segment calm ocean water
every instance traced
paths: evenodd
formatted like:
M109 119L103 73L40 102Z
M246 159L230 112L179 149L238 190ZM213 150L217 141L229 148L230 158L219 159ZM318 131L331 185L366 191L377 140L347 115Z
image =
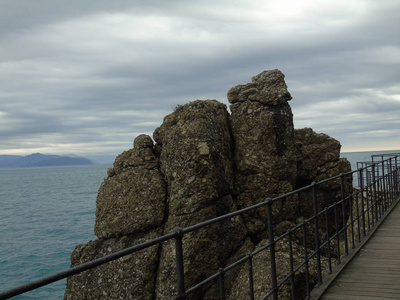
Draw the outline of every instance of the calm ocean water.
M0 201L1 205L0 216L0 291L8 289L69 268L70 264L70 256L76 245L85 243L96 238L93 233L95 217L95 203L98 189L110 165L94 165L90 166L57 167L14 169L0 169ZM65 280L50 285L12 299L63 299ZM352 169L356 170L356 161L371 161L371 155L379 153L400 152L400 151L377 151L373 152L362 152L342 153L341 157L346 157L352 164Z
M91 165L87 166L55 167L12 169L0 169L0 201L1 205L0 218L0 291L8 289L51 274L69 268L70 264L70 256L76 245L95 239L93 231L95 215L95 203L98 189L103 179L107 174L107 168L112 165ZM14 298L12 299L63 299L66 281L64 280Z

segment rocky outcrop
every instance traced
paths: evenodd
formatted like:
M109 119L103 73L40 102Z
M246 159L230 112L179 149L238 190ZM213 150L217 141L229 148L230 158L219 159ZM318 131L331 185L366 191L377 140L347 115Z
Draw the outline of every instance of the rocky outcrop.
M149 230L161 225L164 219L164 213L166 202L166 183L164 177L159 168L159 160L154 152L152 139L146 135L139 135L134 142L134 148L119 155L116 159L113 168L108 171L108 177L106 177L98 192L96 212L95 234L100 238L120 237Z
M272 289L271 266L271 257L269 251L263 251L252 257L252 262L254 266L253 277L254 299L263 299L268 291ZM313 286L317 283L318 277L316 273L316 260L310 259L308 263L309 270L308 279L307 277L305 268L300 268L293 280L293 289L292 288L290 280L283 284L278 291L278 299L293 299L291 291L294 290L296 296L295 299L305 299L307 294L306 288L308 280L309 286ZM277 278L278 282L283 281L287 275L291 273L291 267L289 257L289 251L288 242L284 243L277 243L276 248L276 261L279 262L277 269ZM248 280L248 266L242 268L237 276L227 299L231 300L244 299L249 299L249 289L247 284ZM304 249L300 244L293 243L291 251L294 266L300 266L304 261ZM322 265L326 265L328 260L322 257L321 261ZM263 240L259 245L266 245L269 240ZM324 275L328 274L325 271Z
M296 183L296 188L300 188L309 184L329 178L351 170L350 162L346 159L340 157L340 150L341 146L339 142L325 134L314 132L311 128L295 129L295 138L297 149L297 161L298 169ZM342 185L340 177L336 180L333 180L319 186L316 189L317 200L319 208L329 207L341 199ZM312 190L299 194L299 210L297 215L307 219L313 215ZM343 187L343 191L345 195L351 194L352 186L352 178L348 176L344 178ZM335 224L335 216L333 210L328 216L328 224ZM326 231L326 222L322 217L320 220L320 227L322 232ZM340 216L342 211L342 206L337 206L337 212ZM343 226L343 219L337 220L339 226Z
M67 283L67 287L64 299L68 300L73 299L127 299L131 300L142 299L152 299L154 294L155 287L155 283L154 279L157 274L159 246L154 246L142 251L138 252L133 255L129 255L91 270L76 275L68 279ZM135 245L157 237L162 234L162 230L158 229L144 234L136 234L117 238L99 239L76 247L71 257L71 265L76 266Z
M71 261L74 266L170 232L177 227L185 227L235 211L291 191L297 188L350 169L348 162L339 159L340 143L326 135L314 133L311 129L294 130L291 108L288 103L291 98L282 73L278 70L263 72L253 78L251 83L235 86L228 93L231 115L225 105L215 100L197 100L176 108L174 112L164 118L162 125L156 129L153 135L154 141L147 135L140 135L135 139L133 148L119 155L100 188L97 199L95 233L99 239L77 247L72 255ZM68 279L65 299L172 299L176 294L176 279L175 248L172 240ZM266 212L262 208L257 211L240 216L186 234L183 239L185 284L190 287L252 251L267 243ZM309 193L289 197L273 205L273 220L277 233L283 233L294 224L308 217L313 208ZM241 299L247 292L241 288L246 285L247 266L239 266L226 274L225 286L228 299ZM335 202L341 186L334 183L318 190L318 205L329 205ZM267 271L269 254L265 252L253 258L265 267L255 272L255 282L261 290L267 281L260 275ZM190 299L219 299L218 291L210 286L194 294ZM282 260L281 269L288 268L285 250L278 247L277 259ZM294 256L300 258L304 250L294 245ZM304 274L300 272L294 280L299 283L304 281Z
M172 231L176 227L186 227L205 220L236 210L234 200L234 176L232 154L232 144L229 123L229 116L225 106L214 100L195 101L177 109L171 114L165 117L163 124L154 132L154 138L161 150L160 159L161 169L168 183L168 216L164 226L166 232ZM216 272L246 236L246 232L240 219L206 227L199 231L189 234L185 241L185 256L187 263L185 267L185 279L189 287ZM175 259L174 247L173 243L166 243L161 251L160 264L160 271L157 278L157 298L162 299L169 299L176 295L175 284L176 279L174 259ZM197 298L201 298L201 294L197 294Z
M296 157L296 149L294 141L294 135L293 116L288 101L292 98L286 87L283 74L277 70L263 72L252 78L252 83L233 87L228 93L228 99L232 104L230 108L232 112L231 117L231 122L235 153L237 200L239 208L247 207L273 197L292 191L295 184L297 168ZM253 213L246 217L246 225L249 231L259 240L263 237L262 233L265 229L266 214L260 209L257 213ZM281 205L274 218L276 222L294 218L292 198Z

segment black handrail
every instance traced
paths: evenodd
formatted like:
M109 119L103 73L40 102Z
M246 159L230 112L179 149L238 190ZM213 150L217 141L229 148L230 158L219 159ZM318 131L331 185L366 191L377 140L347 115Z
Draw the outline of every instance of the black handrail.
M128 255L172 239L175 240L177 280L177 296L173 299L185 299L194 292L211 283L218 282L221 299L225 299L225 274L231 270L247 263L249 274L248 278L250 299L255 299L253 274L254 270L254 257L263 251L269 250L270 264L271 288L266 291L262 299L266 299L271 296L274 300L279 298L279 292L283 285L288 284L291 290L292 298L297 297L294 282L296 274L301 271L305 272L306 290L305 298L310 298L312 288L310 285L311 267L317 275L317 286L323 284L324 276L333 272L332 260L336 258L336 263L340 264L343 258L349 254L349 247L355 248L390 207L397 203L400 193L400 176L399 153L389 155L374 155L373 159L381 156L381 161L363 162L358 170L337 175L274 198L270 198L258 204L184 228L176 228L172 232L143 243L122 250L103 257L0 293L0 299L7 299L83 272ZM267 207L268 243L231 264L221 269L216 273L191 287L185 289L184 259L183 254L184 249L182 240L186 234L199 229L255 210L262 207ZM273 220L272 205L293 195L303 193L311 190L313 205L313 215L290 229L286 233L276 236ZM317 190L320 186L334 180L340 181L340 200L329 206L319 209ZM280 277L277 275L276 258L276 244L288 240L290 264L290 272ZM304 259L296 265L293 256L295 241L294 235L300 232L302 236L301 244L304 254ZM357 173L359 181L359 187L347 194L345 190L345 179ZM313 230L315 245L309 246L307 236L310 225ZM321 236L320 220L325 220L324 240ZM328 223L328 215L334 217L334 224ZM327 267L321 261L323 255L327 260ZM315 260L316 266L312 267L310 263ZM344 252L340 246L344 244Z

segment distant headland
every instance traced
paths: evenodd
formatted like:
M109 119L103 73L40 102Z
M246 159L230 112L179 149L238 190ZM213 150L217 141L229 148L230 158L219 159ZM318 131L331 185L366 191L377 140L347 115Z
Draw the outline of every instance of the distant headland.
M74 155L47 155L39 153L35 153L26 156L12 155L0 155L0 168L19 168L38 167L61 166L86 165L91 165L95 163L87 158Z

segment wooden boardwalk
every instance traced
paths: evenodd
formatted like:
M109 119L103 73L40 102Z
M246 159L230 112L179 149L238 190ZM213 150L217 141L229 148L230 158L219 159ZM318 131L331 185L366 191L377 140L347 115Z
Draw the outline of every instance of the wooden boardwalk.
M398 203L382 223L376 230L368 241L355 256L346 266L325 292L320 299L400 299L400 203Z

